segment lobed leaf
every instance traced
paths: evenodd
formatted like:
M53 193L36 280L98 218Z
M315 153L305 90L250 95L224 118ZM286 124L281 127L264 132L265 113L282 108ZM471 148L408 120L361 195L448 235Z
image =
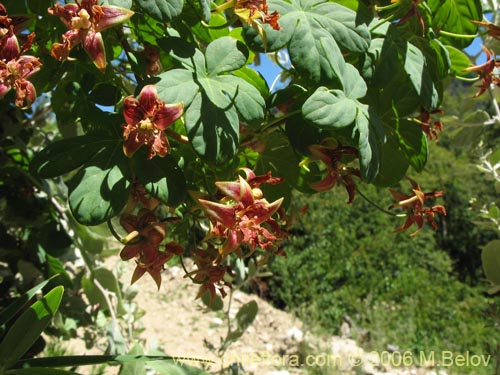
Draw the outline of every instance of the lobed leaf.
M271 29L268 25L264 25L266 35L268 50L275 51L287 47L293 64L298 71L314 82L320 82L325 79L330 79L338 78L341 74L343 59L340 48L357 53L366 51L370 43L370 34L366 25L356 21L356 12L341 5L325 0L292 0L288 3L283 0L268 0L269 11L277 10L280 14L279 22L281 27L279 31ZM263 41L254 30L247 29L247 38L263 47Z
M139 183L143 185L147 191L164 203L170 206L176 206L184 201L186 194L186 180L182 171L173 157L169 155L163 158L158 157L148 160L144 157L140 157L136 158L136 172Z
M116 140L106 139L92 135L86 135L62 140L52 143L35 155L30 164L30 170L35 174L42 178L53 178L67 173L79 167L92 158L102 150L107 147L116 143Z
M183 7L183 0L137 0L138 4L142 7L144 11L154 18L160 21L165 22L170 21L181 14Z
M124 155L122 149L122 142L115 141L114 145L105 149L86 164L68 183L69 197L69 205L76 220L82 224L87 225L97 225L104 222L118 214L126 204L131 184L130 171L128 165L128 160Z

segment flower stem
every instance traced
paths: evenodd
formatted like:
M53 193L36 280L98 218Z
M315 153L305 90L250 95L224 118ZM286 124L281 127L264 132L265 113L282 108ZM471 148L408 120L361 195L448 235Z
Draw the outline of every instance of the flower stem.
M472 35L464 34L458 34L450 32L444 31L445 30L440 30L439 32L440 34L456 38L463 39L473 39L477 37L479 36L476 34Z
M129 242L131 241L129 241L125 242L125 239L121 238L121 237L114 228L112 223L110 218L110 220L107 221L107 224L110 231L114 238L120 242L120 243L125 244Z
M400 6L400 1L396 2L386 6L374 6L374 8L377 12L389 10L393 9Z
M383 19L378 23L370 29L370 33L371 33L379 27L385 23L390 21L394 19L395 17L396 16L392 15L388 17L384 19Z
M391 216L398 216L398 215L383 208L374 202L369 198L358 188L356 188L356 192L364 199L370 204L380 211Z
M261 131L262 132L267 132L271 129L277 125L281 124L283 121L291 117L301 113L301 111L300 109L288 113L281 117L277 118L265 125Z
M164 130L165 134L176 140L180 142L185 144L189 144L189 140L187 136L182 135L175 132L168 128Z
M476 82L479 78L480 77L472 78L468 78L459 76L455 76L456 79L467 82Z

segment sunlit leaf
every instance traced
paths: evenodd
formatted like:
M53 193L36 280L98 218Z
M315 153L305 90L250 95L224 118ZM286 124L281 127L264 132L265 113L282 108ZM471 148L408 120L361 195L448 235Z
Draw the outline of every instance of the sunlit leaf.
M183 0L137 0L138 3L144 10L146 12L154 18L165 22L170 21L181 14L183 7Z
M90 161L68 182L69 196L69 204L74 216L81 224L90 225L96 225L104 222L118 214L126 204L130 188L130 172L128 164L128 159L124 156L121 142L116 142L114 146L106 149Z
M9 330L0 344L0 367L8 368L15 364L34 343L48 324L58 309L61 301L64 289L61 285L53 289L27 309L15 322Z
M339 51L343 49L353 52L364 52L369 48L370 35L366 25L356 21L356 12L341 5L325 0L292 0L288 2L281 0L268 0L268 6L271 11L277 10L280 14L279 22L281 27L280 31L273 30L268 25L264 26L269 51L275 51L287 47L293 64L303 75L315 82L320 82L325 79L333 79L339 76L339 66L343 63L343 58ZM262 45L262 39L251 29L247 29L247 37Z

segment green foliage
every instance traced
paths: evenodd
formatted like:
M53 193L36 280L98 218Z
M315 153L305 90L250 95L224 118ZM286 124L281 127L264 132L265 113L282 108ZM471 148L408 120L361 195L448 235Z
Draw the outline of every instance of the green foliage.
M308 219L300 220L293 231L294 236L285 245L287 259L277 258L270 264L274 276L270 283L271 297L276 304L298 313L300 317L321 331L337 332L347 315L353 321L353 336L369 350L386 350L387 345L394 345L403 350L409 350L415 353L447 350L457 352L471 351L481 353L488 353L488 341L500 339L499 332L485 322L484 317L490 305L496 303L484 296L484 288L472 287L461 282L456 271L457 264L444 250L439 248L438 241L429 233L421 233L412 240L390 232L391 219L380 212L368 211L369 204L361 200L355 200L347 210L344 206L345 198L339 191L306 198L298 196L295 200L297 205L308 204ZM384 208L391 203L383 197L383 192L370 189L367 194ZM447 223L451 219L448 215L443 221Z
M190 0L88 0L73 3L63 11L64 2L4 0L9 17L2 17L2 29L13 30L1 34L0 56L2 80L0 149L0 253L5 275L0 281L2 289L7 291L2 306L32 287L37 281L58 274L67 294L52 280L45 300L51 311L44 313L36 303L27 310L42 316L10 358L5 353L14 335L9 330L0 346L0 359L7 368L19 359L45 327L62 300L59 319L56 325L64 335L72 335L77 327L101 321L99 334L107 334L110 353L124 354L124 339L116 322L104 323L106 315L124 316L131 312L115 274L97 266L96 258L107 249L99 224L106 223L125 248L120 255L137 260L134 279L148 272L160 286L162 267L175 254L190 253L197 267L189 276L213 299L228 286L229 262L242 280L243 262L230 261L251 256L261 261L281 249L279 242L286 234L281 226L295 190L311 195L319 186L344 184L350 193L399 184L411 168L418 172L435 165L428 139L436 135L430 116L442 105L446 79L463 75L469 63L463 51L479 27L470 21L483 18L479 0L402 1L386 6L356 1L301 0L269 0L265 9L262 2ZM428 232L410 244L380 228L397 226L370 206L355 201L353 213L318 195L311 200L312 219L300 228L304 235L290 240L290 262L280 267L288 273L277 296L291 306L309 305L323 325L335 323L346 313L375 330L390 327L400 336L401 324L392 319L393 306L403 306L399 313L413 322L403 344L413 349L442 345L445 333L462 349L455 331L439 328L440 318L456 300L463 304L456 312L457 321L465 321L483 308L484 302L474 289L461 288L452 271L468 269L471 285L479 279L478 263L471 260L488 234L469 229L473 218L465 213L465 191L449 183L450 216L437 242L453 259L436 249L436 241ZM289 82L278 90L269 87L252 65L260 52L281 52L290 57L290 64L282 67ZM255 318L257 306L250 302L238 311L236 328L229 330L222 349L240 337ZM426 211L413 200L400 221L420 216L423 221L440 211ZM77 363L129 362L130 356L68 359ZM481 347L480 330L472 318L471 328L460 326L476 349ZM65 270L63 259L79 257L86 264L73 275ZM387 310L388 321L362 313L368 307ZM123 365L122 373L144 372L145 366L135 363ZM145 362L150 359L137 346L130 354ZM440 301L431 308L423 304L424 296ZM80 297L82 290L92 305L88 310ZM443 180L429 177L430 190ZM447 167L439 166L434 175L448 174ZM117 297L117 310L109 301L109 293ZM324 280L319 286L309 285L310 278ZM63 357L51 363L69 364ZM160 372L178 372L166 366ZM124 231L113 229L119 221ZM447 289L429 287L447 284ZM199 202L208 202L201 211Z

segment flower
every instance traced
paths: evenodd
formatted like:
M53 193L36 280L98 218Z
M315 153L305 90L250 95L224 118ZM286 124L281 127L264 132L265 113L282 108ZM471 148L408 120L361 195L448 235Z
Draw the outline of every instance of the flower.
M36 91L34 85L27 79L40 69L41 63L37 57L24 55L15 60L11 60L7 62L0 60L0 98L2 98L13 88L15 89L16 93L15 103L17 107L25 108L30 106L36 98Z
M19 107L24 108L28 107L36 100L36 91L34 85L27 79L32 75L40 70L41 64L40 60L36 57L22 54L31 48L35 36L34 32L28 35L24 44L20 47L16 32L19 25L23 23L23 19L20 16L17 20L9 17L4 6L0 2L0 99L4 97L13 87L16 92L15 104Z
M483 26L488 29L488 32L487 32L489 36L498 40L500 40L500 27L492 23L485 21L481 21L471 20L471 22L479 25Z
M141 209L137 215L127 214L122 215L120 219L121 226L130 234L123 240L126 244L120 253L121 260L129 260L136 257L136 267L132 277L131 284L135 283L139 279L147 272L153 278L159 290L161 285L161 273L164 269L164 264L170 260L175 255L180 255L184 252L182 246L174 242L170 242L165 245L164 251L160 251L160 246L165 237L166 231L166 224L158 220L152 211L145 209Z
M162 157L168 154L170 149L169 143L164 133L165 130L182 115L183 109L183 103L166 104L163 100L158 98L156 88L152 85L147 85L141 91L137 99L132 96L126 97L124 101L124 116L126 123L122 126L123 130L124 144L123 148L124 152L128 157L132 156L141 145L145 145L149 148L148 159L152 159L157 154Z
M197 269L184 276L189 278L192 274L192 281L201 285L196 298L200 298L208 291L212 302L218 290L222 297L226 296L225 286L231 288L231 283L224 280L224 276L228 274L232 276L232 271L230 266L228 265L221 264L216 261L218 257L218 251L212 244L208 243L206 249L197 249L191 252L191 256Z
M424 20L421 14L420 14L418 6L421 0L411 0L411 6L409 11L404 15L400 18L396 24L399 25L404 23L414 16L416 17L419 23L422 30L422 35L424 35L426 29ZM401 2L399 1L401 0L391 0L392 4Z
M423 132L427 135L429 140L435 139L436 141L438 138L438 131L442 133L444 125L442 121L436 121L432 122L431 117L432 114L444 114L443 110L439 109L431 111L426 111L422 109L419 115L414 121L419 125Z
M407 218L404 224L395 230L398 233L403 231L410 227L411 225L416 224L418 228L414 233L410 234L410 236L415 236L422 228L424 224L424 219L432 226L434 230L437 230L437 224L434 219L436 213L446 215L446 211L444 206L440 205L429 207L424 207L424 203L426 199L431 198L441 197L444 195L444 191L439 191L427 193L423 193L419 185L414 180L407 178L411 184L413 193L412 195L405 195L390 189L390 192L397 201L398 202L390 206L390 208L401 207L407 211Z
M63 6L57 3L52 7L48 9L49 14L59 16L62 21L69 30L62 37L63 43L54 43L51 50L51 55L59 61L63 61L69 57L69 52L76 44L81 43L83 47L98 68L102 71L106 69L106 56L101 31L126 21L135 13L130 10L115 6L99 6L97 0L81 0L74 3L69 3Z
M496 61L495 53L491 50L489 50L484 46L482 46L483 51L485 52L487 57L487 61L480 65L472 66L463 70L466 72L474 72L478 74L482 81L479 91L473 97L478 97L484 93L492 84L496 84L500 88L500 77L495 72L495 68L500 68L500 62Z
M244 256L250 256L258 248L269 250L273 249L278 242L286 237L287 233L283 231L278 223L272 216L277 213L283 201L283 197L271 203L263 197L263 193L259 186L263 183L278 184L283 179L271 177L271 173L261 176L257 176L250 169L243 169L247 176L246 179L240 176L238 181L232 181L216 182L216 186L224 196L219 202L215 202L203 199L197 199L212 223L211 235L223 239L222 245L219 249L220 259L225 259L227 255L235 251L242 256L241 245L246 245L251 251Z
M327 171L326 177L320 181L310 185L313 189L320 192L324 192L329 190L335 186L339 180L343 183L347 191L349 198L348 203L352 203L355 196L356 186L353 180L352 176L360 176L359 170L347 167L342 161L345 157L358 157L358 152L355 148L348 146L343 146L328 138L322 145L312 145L308 147L313 157L305 160L300 164L303 165L315 160L320 160L326 165Z
M218 11L227 9L234 8L234 12L240 19L242 21L250 25L258 31L261 31L259 25L255 20L260 20L264 23L268 24L275 30L281 30L278 22L279 16L279 12L275 11L269 15L268 5L266 0L230 0L215 8L214 11Z

